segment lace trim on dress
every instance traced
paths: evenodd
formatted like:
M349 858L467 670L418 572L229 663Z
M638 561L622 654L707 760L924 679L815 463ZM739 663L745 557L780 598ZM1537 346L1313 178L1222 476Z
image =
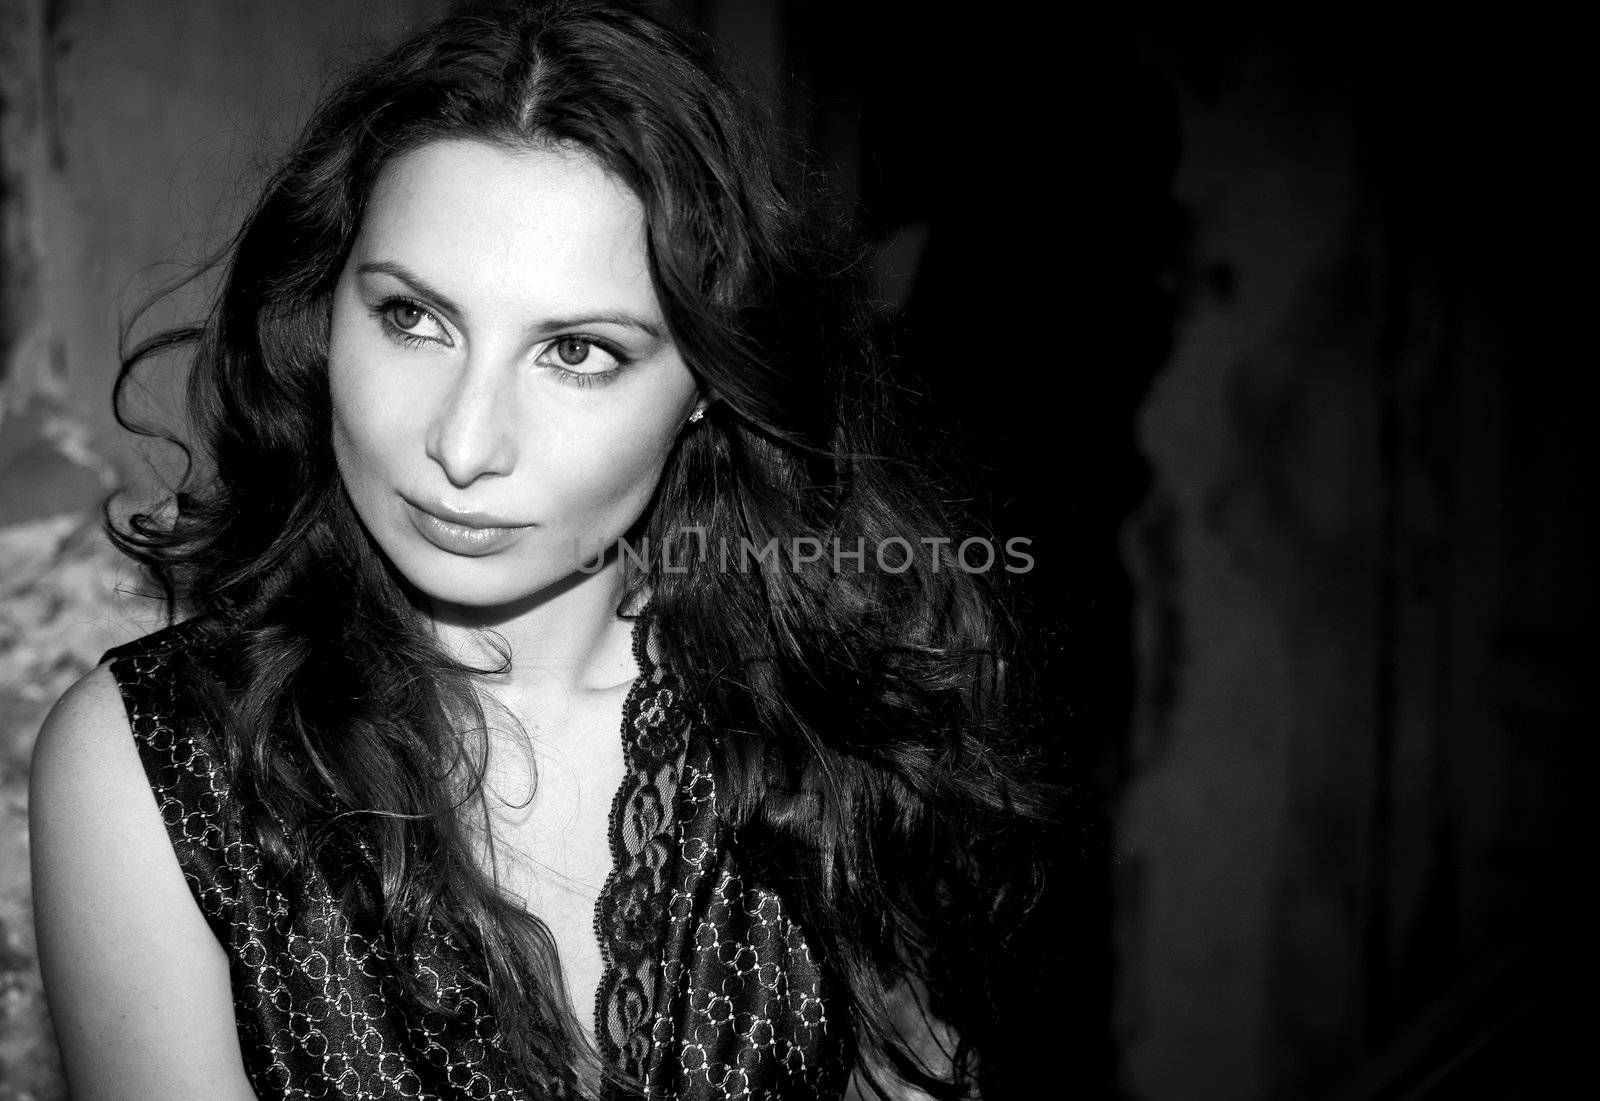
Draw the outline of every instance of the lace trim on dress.
M612 869L596 903L595 930L605 965L596 997L595 1034L602 1054L611 1067L635 1079L643 1078L652 1044L650 1029L657 1010L659 962L668 909L667 870L676 851L674 807L692 723L679 681L650 655L650 616L644 611L634 620L633 651L641 673L626 696L622 712L621 735L626 771L609 813Z

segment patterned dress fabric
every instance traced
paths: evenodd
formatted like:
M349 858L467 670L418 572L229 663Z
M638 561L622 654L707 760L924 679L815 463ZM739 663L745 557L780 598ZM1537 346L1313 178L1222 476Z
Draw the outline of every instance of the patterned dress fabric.
M641 673L626 697L621 732L627 772L614 801L611 822L613 869L596 907L596 933L607 964L596 996L594 1031L603 1058L644 1085L646 1098L689 1101L788 1099L835 1101L845 1088L843 1023L828 1016L827 976L777 894L741 876L730 827L718 815L705 716L694 712L674 675L653 656L647 617L638 618L632 638ZM535 1101L505 1076L492 1009L457 981L463 950L444 936L403 964L372 929L358 928L317 875L295 883L275 882L255 846L245 836L216 737L179 693L174 670L187 660L193 632L181 624L108 652L140 756L185 879L230 961L236 1017L246 1069L258 1095L265 1098L460 1098ZM402 965L421 975L454 1016L410 1012L393 994Z

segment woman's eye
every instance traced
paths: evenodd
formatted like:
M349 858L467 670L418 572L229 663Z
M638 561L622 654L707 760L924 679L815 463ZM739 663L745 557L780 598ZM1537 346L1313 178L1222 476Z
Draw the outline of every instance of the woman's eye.
M582 385L592 385L611 380L626 365L627 359L619 352L609 348L593 338L582 336L562 336L551 341L536 359L537 363L552 370L561 378Z
M431 311L411 300L398 298L385 301L374 311L395 337L409 344L423 343L431 341L448 343L448 335Z
M425 311L409 303L401 303L391 308L391 317L395 319L399 327L408 331L413 329L424 320L426 316Z
M565 365L575 367L584 363L588 359L592 343L577 337L563 337L554 343L553 347L558 356Z

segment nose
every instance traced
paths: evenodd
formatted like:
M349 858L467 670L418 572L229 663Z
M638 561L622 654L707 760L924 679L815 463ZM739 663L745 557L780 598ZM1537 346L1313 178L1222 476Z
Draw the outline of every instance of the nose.
M426 454L438 465L454 487L465 488L480 478L510 475L517 462L517 443L511 423L515 415L515 395L503 392L496 373L485 365L469 364L456 377L432 414L426 437Z

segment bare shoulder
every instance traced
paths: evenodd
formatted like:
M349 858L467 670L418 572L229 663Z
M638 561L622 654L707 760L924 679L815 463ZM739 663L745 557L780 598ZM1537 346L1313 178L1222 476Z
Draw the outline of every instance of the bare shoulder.
M112 779L117 772L140 768L121 694L108 665L101 665L82 676L65 692L45 720L34 750L32 774L33 794L53 795L55 787L65 782L68 790L78 782Z
M82 862L92 863L104 854L83 851L86 843L103 840L112 842L117 860L175 861L146 779L121 693L108 665L100 665L83 676L69 688L45 719L34 748L30 776L29 816L36 877L42 874L47 881L68 868L83 872Z
M63 866L57 862L88 856L78 851L81 843L104 831L114 821L143 825L145 803L154 808L119 689L108 665L100 665L72 685L46 717L34 748L30 776L29 815L36 876L43 872L47 878ZM151 830L144 828L123 839L128 847L151 842ZM41 866L41 854L52 858Z
M144 772L119 688L107 665L87 673L62 696L43 724L33 755L29 810L34 899L41 967L72 1094L75 1098L209 1096L251 1098L234 1030L227 959L190 893Z

